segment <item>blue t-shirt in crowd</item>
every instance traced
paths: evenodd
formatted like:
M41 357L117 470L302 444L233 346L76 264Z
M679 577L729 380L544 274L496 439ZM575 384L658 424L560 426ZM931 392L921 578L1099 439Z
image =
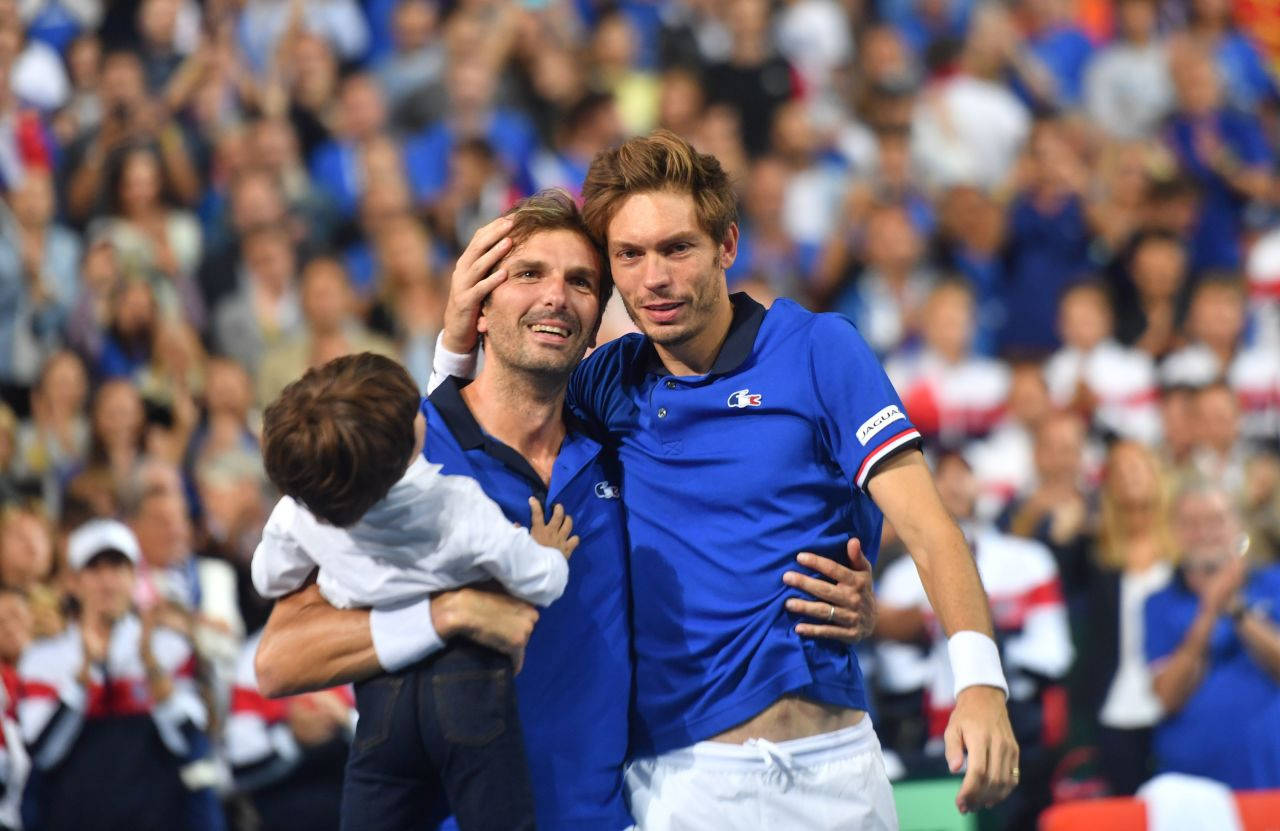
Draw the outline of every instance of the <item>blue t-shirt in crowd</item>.
M1196 138L1198 130L1210 131L1243 167L1271 165L1272 156L1259 119L1251 113L1223 109L1202 120L1179 114L1171 117L1165 131L1166 141L1177 156L1183 169L1194 178L1200 190L1200 208L1191 248L1191 269L1196 272L1209 268L1238 269L1242 260L1240 240L1246 199L1235 191L1222 176L1212 169L1202 154Z
M452 127L445 121L440 121L417 135L407 138L403 146L408 178L415 197L422 202L437 199L450 180L451 155L458 139ZM511 109L497 109L492 114L483 138L489 143L521 192L531 192L531 180L529 166L538 148L538 136L532 123L522 111Z
M1091 265L1088 258L1089 234L1082 203L1076 196L1065 199L1055 210L1045 211L1036 205L1032 197L1023 194L1012 205L1009 218L1010 238L1003 294L1005 317L1000 339L1002 349L1016 351L1047 352L1057 347L1057 311L1059 299L1066 288L1089 271Z
M462 398L458 380L448 378L421 407L428 423L423 455L447 474L473 477L514 523L529 525L529 496L537 497L548 510L558 502L573 519L575 533L582 540L571 561L567 588L561 598L541 611L516 687L537 812L537 828L555 831L616 831L633 825L622 792L622 771L627 752L631 674L625 536L616 465L600 445L571 424L553 468L549 490L523 457L482 430Z
M876 0L876 8L881 20L892 25L910 48L922 58L933 43L945 40L963 41L968 28L970 16L975 5L974 0L955 0L941 5L941 11L936 17L929 15L918 0Z
M1236 789L1280 786L1280 782L1266 781L1270 775L1259 769L1258 759L1280 755L1280 731L1266 729L1276 721L1274 713L1280 704L1280 685L1250 656L1229 618L1224 617L1215 624L1210 641L1207 670L1203 679L1181 710L1166 717L1155 729L1154 748L1161 770L1214 778ZM1145 609L1145 646L1147 661L1155 663L1174 654L1198 613L1200 602L1180 574L1167 588L1149 597ZM1253 573L1242 593L1247 603L1259 605L1273 622L1280 622L1280 567L1273 566Z
M874 563L883 517L864 489L878 463L920 441L883 369L849 320L835 314L812 314L789 300L777 300L768 312L744 294L735 294L732 327L709 374L676 378L664 368L648 338L631 334L600 347L579 367L570 383L569 404L589 423L600 426L618 448L630 546L636 692L632 718L633 756L660 753L707 739L758 714L788 692L840 706L867 709L867 699L856 657L847 645L800 638L793 629L799 618L785 610L785 599L792 594L781 578L802 550L846 562L846 539L856 536Z
M1028 37L1027 48L1046 68L1053 77L1056 88L1056 104L1063 107L1074 107L1080 102L1084 72L1093 50L1092 44L1082 30L1073 26L1062 26ZM1031 107L1036 103L1021 82L1015 82L1013 86L1016 93Z
M1236 109L1252 111L1263 105L1274 102L1280 97L1280 91L1274 71L1267 65L1267 61L1245 34L1237 29L1223 35L1215 50L1215 62L1220 74L1227 100Z

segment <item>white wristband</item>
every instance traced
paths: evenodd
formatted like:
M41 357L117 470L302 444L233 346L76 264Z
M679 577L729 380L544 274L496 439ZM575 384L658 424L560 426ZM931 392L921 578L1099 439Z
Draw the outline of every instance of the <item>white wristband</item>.
M972 686L990 686L1002 690L1007 697L1009 692L1006 680L1003 673L998 649L991 637L977 631L965 630L954 633L948 640L948 652L955 684L955 695Z
M444 335L442 331L437 337L432 364L432 371L428 392L433 391L435 387L447 377L452 376L467 379L474 378L477 370L479 347L468 353L457 353L447 349L443 342Z
M382 668L389 672L395 672L409 666L443 648L444 643L434 628L430 612L430 597L392 606L373 608L370 615L370 630L376 655Z

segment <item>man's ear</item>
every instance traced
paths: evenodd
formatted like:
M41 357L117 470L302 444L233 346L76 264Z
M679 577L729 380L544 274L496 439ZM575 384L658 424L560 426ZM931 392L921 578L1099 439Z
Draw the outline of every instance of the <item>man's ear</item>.
M477 320L477 332L482 335L486 334L487 330L487 319L486 312L491 300L488 295L481 302L479 313Z
M732 223L727 230L724 238L721 242L719 248L719 266L727 271L733 264L738 253L739 229L737 223Z

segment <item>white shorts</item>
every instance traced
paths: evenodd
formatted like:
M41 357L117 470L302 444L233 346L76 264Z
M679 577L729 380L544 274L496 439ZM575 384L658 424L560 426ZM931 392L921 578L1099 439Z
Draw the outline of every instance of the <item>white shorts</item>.
M858 724L833 733L777 743L755 738L741 745L703 742L656 757L636 759L628 768L624 777L632 813L640 831L892 831L898 828L891 786L886 775L881 749L868 717Z

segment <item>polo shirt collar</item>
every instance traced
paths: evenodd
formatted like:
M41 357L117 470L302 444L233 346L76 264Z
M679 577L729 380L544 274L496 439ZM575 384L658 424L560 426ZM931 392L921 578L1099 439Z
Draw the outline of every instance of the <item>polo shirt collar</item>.
M469 450L483 447L486 439L485 434L461 395L461 389L470 381L464 381L450 375L429 394L428 399L440 414L442 419L462 449Z
M716 358L708 375L722 375L731 373L738 369L752 353L759 330L763 322L767 310L743 291L730 295L733 312L728 334ZM645 337L645 358L641 364L656 374L669 374L662 363L651 340Z
M460 391L471 381L449 376L427 397L462 450L481 450L530 482L542 500L546 498L546 488L541 478L524 457L508 445L485 433L462 396ZM563 415L566 426L566 435L556 464L552 485L558 491L557 480L563 467L565 474L573 474L599 454L602 446L586 432L584 424L566 407Z

